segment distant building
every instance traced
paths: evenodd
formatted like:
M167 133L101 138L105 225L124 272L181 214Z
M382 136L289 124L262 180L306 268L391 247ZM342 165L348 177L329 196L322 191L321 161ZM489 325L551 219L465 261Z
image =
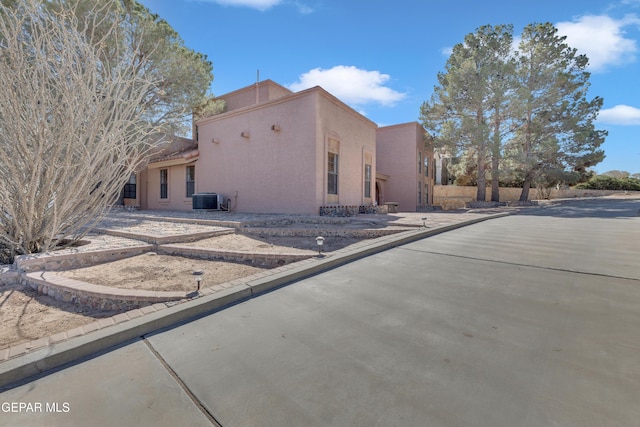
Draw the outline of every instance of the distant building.
M380 175L376 180L376 189L381 196L379 203L397 202L399 211L423 211L433 203L433 190L435 171L435 163L432 150L425 147L425 131L419 123L413 122L390 126L380 127L377 131L377 168Z

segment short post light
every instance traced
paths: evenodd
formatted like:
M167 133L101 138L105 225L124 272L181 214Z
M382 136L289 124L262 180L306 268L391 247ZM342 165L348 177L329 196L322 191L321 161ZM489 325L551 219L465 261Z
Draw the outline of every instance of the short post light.
M200 291L204 272L201 270L197 270L192 273L195 277L195 279L197 287L196 291Z
M323 246L325 238L321 236L317 236L319 237L316 237L316 242L318 247L318 251L319 257L321 254L322 246Z

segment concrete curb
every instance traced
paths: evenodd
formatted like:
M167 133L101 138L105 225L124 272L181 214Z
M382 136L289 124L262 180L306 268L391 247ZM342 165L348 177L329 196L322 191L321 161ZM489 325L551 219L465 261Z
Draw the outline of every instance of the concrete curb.
M142 316L38 349L10 359L0 363L0 390L27 378L62 366L134 339L242 301L244 301L294 282L357 260L404 244L484 221L511 215L505 212L434 228L411 230L364 242L351 248L337 251L330 256L305 260L291 265L291 268L248 281L229 288L176 305L146 314Z

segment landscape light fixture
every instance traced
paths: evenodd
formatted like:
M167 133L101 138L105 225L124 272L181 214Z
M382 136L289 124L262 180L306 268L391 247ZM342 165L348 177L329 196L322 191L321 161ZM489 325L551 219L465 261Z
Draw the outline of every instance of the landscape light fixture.
M195 277L197 288L196 290L199 291L201 288L202 277L204 273L202 270L197 270L192 273Z
M321 253L321 252L324 241L325 240L324 237L320 236L318 236L317 238L316 236L316 241L318 248L318 253L320 257Z

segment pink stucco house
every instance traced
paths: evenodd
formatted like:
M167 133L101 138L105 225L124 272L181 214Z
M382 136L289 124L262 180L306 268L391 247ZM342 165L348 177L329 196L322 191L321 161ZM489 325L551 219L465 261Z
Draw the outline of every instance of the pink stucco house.
M431 206L433 201L434 167L433 151L425 143L426 132L418 122L411 122L390 126L381 127L377 129L377 170L379 175L376 180L376 188L381 203L397 202L399 211L419 211L424 210Z
M426 151L419 147L423 132L417 123L380 128L374 123L319 86L295 93L269 79L221 96L226 104L226 112L195 122L193 141L176 140L163 149L163 154L152 156L145 169L132 178L136 182L135 198L125 199L127 204L137 204L143 209L192 210L192 194L215 193L223 196L224 207L239 212L318 214L322 206L369 206L389 201L398 202L401 210L413 210L428 203L433 183L428 182L426 196L416 195L416 182L427 182L422 169L416 169L412 181L406 173L408 159L419 155L426 159ZM399 157L398 161L380 162L380 149L387 156ZM401 187L411 181L411 190Z

